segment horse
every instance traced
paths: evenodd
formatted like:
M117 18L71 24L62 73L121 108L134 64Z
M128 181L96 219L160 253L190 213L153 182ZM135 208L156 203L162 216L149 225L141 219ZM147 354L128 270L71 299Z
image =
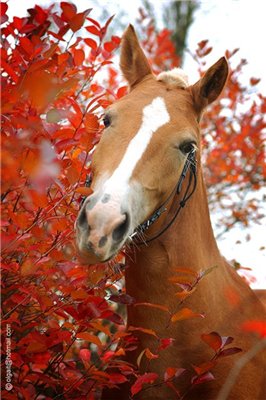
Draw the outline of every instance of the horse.
M126 293L133 297L139 306L127 306L127 325L142 328L137 332L138 342L136 350L127 353L126 360L134 365L145 349L155 352L158 345L157 339L144 332L151 329L161 338L174 338L173 344L162 352L159 358L149 360L148 365L143 356L139 362L140 372L154 372L161 378L168 367L190 368L210 358L210 350L200 339L201 334L213 331L232 336L236 345L245 352L254 347L254 336L242 333L241 324L248 320L261 320L265 314L263 307L251 289L220 254L211 225L206 192L201 163L201 149L200 122L204 109L220 95L228 77L228 63L223 56L194 84L190 85L184 72L178 68L154 75L139 42L133 26L129 25L122 37L120 63L121 70L129 86L129 93L107 108L103 121L105 128L93 155L91 167L93 176L91 187L93 192L85 200L79 212L76 222L76 238L79 255L89 264L103 263L113 259L119 251L127 246L126 259L128 267L125 272ZM195 292L184 301L188 308L198 313L205 312L205 318L193 318L169 324L169 316L158 307L147 307L147 303L166 307L173 314L177 309L176 285L170 282L178 268L197 273L205 269L212 269L211 273L200 281ZM244 364L227 397L232 400L265 400L263 389L263 352L258 352ZM225 358L214 368L215 380L192 388L184 398L192 400L214 400L223 387L238 355ZM140 392L136 398L144 400L170 400L178 398L176 392L166 385L152 385ZM106 399L125 400L131 398L129 385L121 385L120 389L113 390L102 396ZM187 380L179 378L175 383L177 390L186 390ZM237 302L228 301L229 290Z

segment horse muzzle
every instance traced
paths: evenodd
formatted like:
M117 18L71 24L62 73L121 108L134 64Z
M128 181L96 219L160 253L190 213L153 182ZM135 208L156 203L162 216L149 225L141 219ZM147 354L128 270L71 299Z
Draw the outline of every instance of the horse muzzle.
M76 239L78 251L82 261L90 264L101 263L105 262L113 258L123 246L128 237L130 226L130 217L129 212L123 209L120 204L111 201L107 202L101 197L96 194L93 194L86 199L80 211L76 221Z

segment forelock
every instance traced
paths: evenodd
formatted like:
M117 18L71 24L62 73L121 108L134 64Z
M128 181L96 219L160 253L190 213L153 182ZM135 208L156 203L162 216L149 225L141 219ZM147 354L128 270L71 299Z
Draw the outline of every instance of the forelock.
M161 72L156 78L158 81L166 83L168 87L172 88L176 88L180 87L181 88L185 88L189 86L188 77L185 73L181 68L174 68L173 70Z

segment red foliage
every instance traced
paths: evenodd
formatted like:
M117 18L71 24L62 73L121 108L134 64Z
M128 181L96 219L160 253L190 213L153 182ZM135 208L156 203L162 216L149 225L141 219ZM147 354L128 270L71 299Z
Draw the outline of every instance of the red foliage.
M118 85L117 72L111 64L114 52L119 46L120 38L116 36L106 39L106 33L112 17L103 25L91 17L91 9L78 13L75 4L60 2L60 12L35 6L24 19L15 17L9 22L6 14L8 3L1 3L2 41L1 57L2 79L2 291L3 354L7 358L7 345L11 347L13 389L5 393L6 399L50 399L62 396L66 399L96 399L104 386L112 387L125 382L132 376L135 380L131 390L133 396L147 384L152 384L158 377L150 373L141 375L129 365L119 360L125 353L135 348L134 331L142 328L132 327L126 332L118 304L131 304L138 307L133 298L117 291L116 283L123 276L123 264L119 263L111 272L107 265L81 266L76 259L73 238L73 227L82 196L90 194L83 184L90 169L90 152L99 139L102 125L101 118L103 108L126 93L126 87ZM244 103L248 92L239 84L238 75L243 63L232 70L225 96L209 112L208 121L212 121L212 125L203 125L204 133L205 159L208 167L207 180L209 186L215 188L215 204L223 205L224 194L222 185L235 185L242 190L246 188L258 189L266 172L263 163L262 132L265 125L262 115L266 107L265 97L258 95L250 104L250 110L238 110L238 104ZM144 44L155 71L176 66L178 62L168 29L158 33L150 23L143 31ZM216 352L216 358L238 352L235 348L223 349L229 342L211 332L202 339ZM196 285L206 272L201 275L174 281L183 291L176 293L181 305L194 290ZM210 371L215 364L212 360L194 368L197 374L191 381L192 386L213 379ZM155 358L174 342L172 338L158 338L158 350L155 355L147 348L143 354L148 360ZM169 316L173 323L186 318L202 316L185 307ZM171 379L181 376L185 369L168 367L165 373L165 382L171 386ZM232 210L232 219L247 223L247 212ZM197 54L201 61L208 52L207 43L200 42ZM257 204L252 200L248 205L257 218ZM229 118L220 113L226 98ZM169 312L161 306L146 303L162 312ZM254 324L244 328L261 332L260 328ZM155 332L142 329L142 333L156 336ZM100 75L103 69L109 73L105 79ZM253 77L251 84L255 86L257 82ZM180 271L188 276L190 271Z

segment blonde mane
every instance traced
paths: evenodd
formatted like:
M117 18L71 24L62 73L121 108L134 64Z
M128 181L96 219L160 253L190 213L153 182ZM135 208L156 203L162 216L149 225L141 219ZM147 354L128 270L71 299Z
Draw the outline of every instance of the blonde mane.
M180 87L181 88L185 88L189 86L188 77L185 73L181 68L175 68L169 71L167 71L161 72L156 78L158 81L166 83L169 88L176 88Z

